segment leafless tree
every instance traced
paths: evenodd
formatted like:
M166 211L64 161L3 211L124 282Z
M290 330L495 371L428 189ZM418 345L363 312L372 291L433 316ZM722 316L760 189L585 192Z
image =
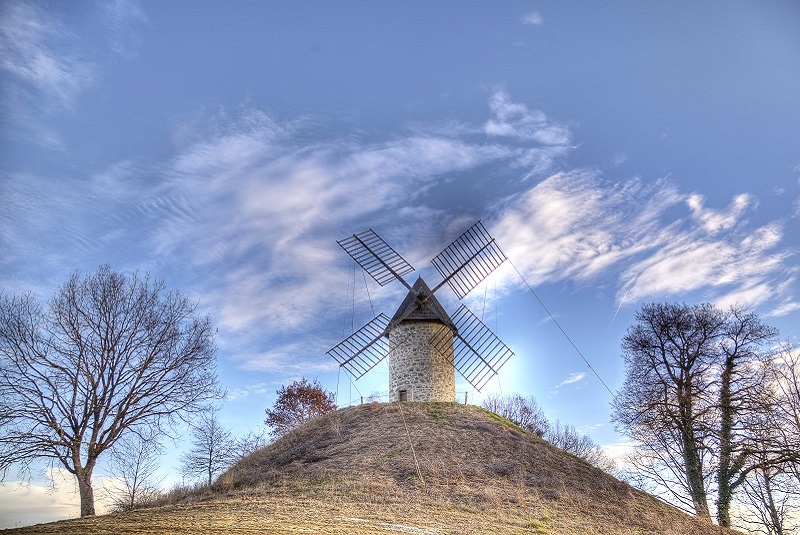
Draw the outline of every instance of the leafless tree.
M536 400L533 396L525 397L519 394L504 395L506 396L494 395L487 395L482 402L482 407L487 409L509 420L530 432L541 437L545 436L548 432L550 425L541 408Z
M797 519L800 508L800 486L795 478L790 474L777 467L768 464L761 468L757 468L751 471L742 486L744 496L742 500L747 507L738 508L736 516L740 524L747 528L748 532L766 535L786 535L800 533L800 524Z
M622 345L626 368L625 382L613 401L614 412L612 417L622 430L654 454L658 454L661 447L665 449L664 462L678 461L674 471L682 476L676 478L688 495L694 511L698 517L710 519L707 491L707 483L703 460L713 429L714 416L711 385L716 357L715 347L725 318L712 305L646 304L636 313L636 323L629 328Z
M782 345L780 349L770 363L768 376L769 392L770 399L767 405L767 418L765 424L766 432L761 434L771 437L770 445L773 452L781 453L787 462L787 469L800 482L800 435L800 349L787 343Z
M110 473L120 482L115 487L112 496L112 504L116 510L129 511L149 502L159 494L159 484L163 478L158 478L158 470L160 466L160 457L163 452L162 446L155 437L145 437L135 434L129 434L117 441L111 452Z
M747 423L749 434L755 442L751 456L755 468L748 473L742 485L744 497L741 501L750 506L738 515L749 531L766 535L785 535L800 532L800 523L797 519L800 512L800 462L797 455L800 451L800 350L784 343L765 367L765 398L761 400L762 410L749 419Z
M709 304L693 305L664 303L644 305L636 316L636 323L629 328L622 345L626 366L626 381L615 398L613 418L622 430L641 445L633 459L641 474L659 487L673 493L680 503L689 503L696 516L710 520L709 491L716 492L716 519L721 526L731 526L730 509L735 492L746 480L751 471L764 467L765 459L756 454L763 449L764 441L755 423L761 415L769 414L774 406L768 399L766 374L774 354L777 331L761 322L757 316L738 307L723 311ZM783 447L779 455L769 457L769 463L781 464L796 454Z
M213 482L214 478L232 465L235 461L234 444L231 432L224 428L220 423L217 409L210 409L200 415L199 419L192 424L192 448L183 455L181 461L182 473L192 478L201 478L209 487Z
M243 459L258 450L266 446L268 443L267 435L263 429L258 431L251 431L232 440L231 449L232 458L234 463Z
M588 435L579 433L574 426L567 424L563 424L557 419L555 423L550 425L544 438L554 445L607 472L611 472L616 469L616 465L614 461L605 454L600 446L593 440Z
M95 514L92 475L99 457L129 432L156 434L167 431L177 418L184 418L202 409L211 399L219 397L214 369L215 345L210 318L195 315L196 305L177 291L166 292L163 283L134 272L130 277L113 271L106 264L93 274L82 277L76 272L58 291L45 309L29 294L0 297L0 469L4 476L12 465L25 470L35 458L62 464L77 480L81 504L81 517Z
M558 447L607 472L611 472L616 468L615 464L588 435L578 433L575 427L570 425L562 425L559 420L554 424L550 423L536 400L533 396L525 397L519 394L487 395L482 402L482 407L503 417L526 430L543 438Z
M265 409L266 415L265 423L272 428L272 435L280 437L314 417L336 410L335 395L331 392L325 390L316 379L310 383L305 377L299 381L295 381L289 385L285 385L277 392L278 396L272 409Z
M765 403L768 364L773 356L773 347L777 338L777 330L761 322L755 313L747 313L739 307L732 307L727 315L719 345L721 365L718 382L717 408L719 413L719 422L715 438L717 493L717 519L720 525L731 526L730 508L735 490L744 483L749 473L760 466L766 468L771 464L783 463L783 458L760 454L766 452L764 436L753 429L753 423L772 411L772 404Z

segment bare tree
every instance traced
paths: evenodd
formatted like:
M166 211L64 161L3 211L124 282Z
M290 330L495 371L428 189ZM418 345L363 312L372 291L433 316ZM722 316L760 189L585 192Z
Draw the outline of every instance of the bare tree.
M797 519L800 509L800 462L798 458L800 451L800 351L785 343L764 367L765 398L761 400L761 410L747 420L748 434L754 439L750 462L754 467L747 475L742 484L744 496L743 500L749 507L737 515L750 531L767 535L785 535L800 532L800 523Z
M235 460L234 445L231 432L222 427L219 418L217 409L211 409L201 414L199 420L192 424L192 448L181 457L182 473L192 478L202 478L209 487L212 483L214 478L232 465Z
M300 381L295 381L288 386L284 385L281 389L277 391L278 396L272 409L265 409L266 415L265 423L272 428L272 434L276 436L282 436L314 417L336 410L335 395L331 392L325 390L316 379L312 383L303 377Z
M797 480L779 467L767 465L762 468L757 468L750 472L742 486L744 497L743 501L747 508L738 508L737 515L739 522L747 527L749 532L767 535L788 535L800 532L800 523L796 520L800 511L800 504L797 500L800 496L800 486Z
M149 502L159 494L159 484L163 478L158 478L157 473L160 466L159 456L164 452L162 446L155 437L143 437L136 434L129 434L117 441L111 452L110 473L120 482L112 496L112 503L115 509L122 511L129 511Z
M786 461L786 468L800 483L800 349L787 343L782 345L776 355L770 363L767 379L769 386L769 401L767 407L765 423L763 429L762 436L770 436L769 444L773 453L778 452Z
M0 296L0 469L4 476L14 464L25 471L33 460L43 458L64 466L78 481L82 517L95 514L92 474L100 456L128 433L144 429L143 434L166 432L176 418L184 418L202 409L211 399L219 397L214 369L215 348L210 318L195 315L196 306L177 291L166 292L163 283L134 272L130 277L114 271L106 264L93 274L82 277L76 272L57 292L46 310L30 295Z
M730 508L735 490L745 482L749 472L760 466L764 467L782 462L782 458L757 454L765 450L764 436L758 433L751 424L772 410L771 404L764 404L767 366L773 355L772 349L777 339L777 330L762 323L756 314L746 312L739 307L732 307L727 315L719 345L721 364L719 376L719 391L717 399L719 418L715 443L717 488L717 520L721 526L731 526Z
M530 432L538 436L543 437L548 433L550 425L541 408L533 396L525 397L519 394L504 395L506 396L491 395L485 396L481 406L509 420Z
M258 450L264 447L268 444L267 435L263 429L258 431L250 431L244 435L238 437L232 440L231 447L231 454L234 463L243 459Z
M482 407L506 418L513 423L534 434L545 439L560 448L609 473L616 468L615 464L589 436L578 433L575 427L570 425L562 425L559 420L554 424L550 423L536 400L533 396L525 397L519 394L499 395L487 395L482 402Z
M694 305L668 304L645 304L636 315L636 323L629 328L622 345L626 366L626 381L615 398L613 418L624 432L641 444L633 461L653 483L671 492L682 503L686 497L697 517L711 519L708 498L710 488L716 492L716 519L721 526L730 526L730 509L734 494L754 469L766 467L764 463L781 464L796 455L783 446L780 454L770 444L770 450L777 454L766 457L757 455L766 443L755 424L761 416L771 412L774 404L767 399L767 371L774 354L777 331L761 322L757 316L738 307L723 311L709 304Z
M579 433L574 426L567 424L563 424L557 419L555 424L551 424L544 438L554 445L572 454L594 466L610 473L616 469L616 465L614 461L605 454L600 446L593 440L588 435Z

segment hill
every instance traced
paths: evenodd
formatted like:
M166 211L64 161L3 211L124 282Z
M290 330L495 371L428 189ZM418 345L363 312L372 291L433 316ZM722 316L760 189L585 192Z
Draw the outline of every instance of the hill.
M354 534L387 533L453 534L486 533L579 534L732 534L736 532L705 524L616 479L493 414L476 407L441 403L398 403L355 406L316 419L248 457L221 476L210 492L191 497L182 504L87 519L60 522L16 530L10 533L350 533Z

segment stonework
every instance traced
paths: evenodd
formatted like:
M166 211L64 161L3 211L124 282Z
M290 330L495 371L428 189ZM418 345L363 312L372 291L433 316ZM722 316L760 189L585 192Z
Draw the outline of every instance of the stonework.
M430 321L405 321L389 332L389 388L391 401L399 401L401 397L400 391L405 391L405 401L430 401L455 402L455 371L452 363L453 339L452 331L440 322ZM442 330L446 330L451 342L448 346L450 355L444 356L430 344L431 338Z

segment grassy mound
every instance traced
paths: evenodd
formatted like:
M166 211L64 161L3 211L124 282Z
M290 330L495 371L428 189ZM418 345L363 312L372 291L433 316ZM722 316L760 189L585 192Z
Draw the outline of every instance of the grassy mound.
M705 524L620 481L493 414L476 407L441 403L398 403L355 406L316 419L248 457L223 474L211 490L179 505L89 519L55 523L21 530L26 533L261 533L424 533L428 534L473 533L597 534L696 534L733 532Z

